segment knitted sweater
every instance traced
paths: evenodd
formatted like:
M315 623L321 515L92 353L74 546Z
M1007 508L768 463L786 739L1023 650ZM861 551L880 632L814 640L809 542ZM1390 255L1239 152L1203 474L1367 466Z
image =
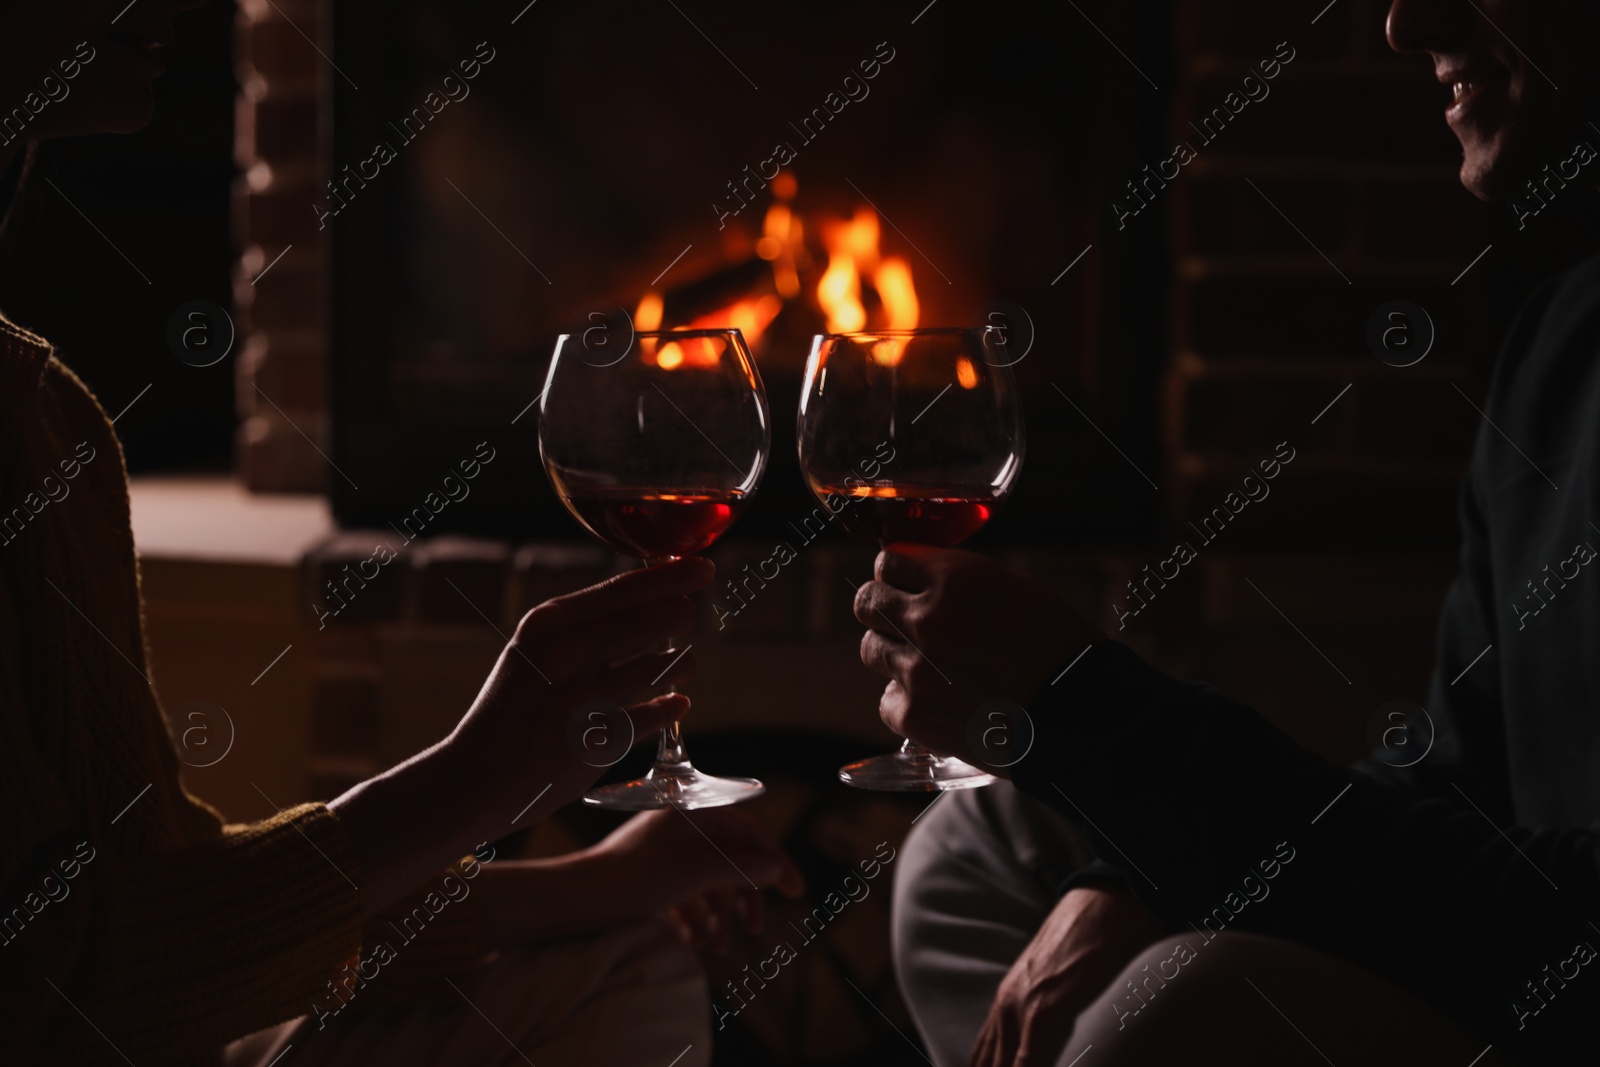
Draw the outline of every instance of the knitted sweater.
M329 1003L330 980L346 985L361 951L364 908L361 875L337 815L322 804L301 804L258 823L230 824L185 790L148 671L124 463L112 426L97 402L43 341L0 317L0 993L7 1008L0 1058L7 1062L218 1063L225 1042ZM446 958L470 956L469 909L462 906L445 924L456 928ZM412 955L438 958L438 944Z

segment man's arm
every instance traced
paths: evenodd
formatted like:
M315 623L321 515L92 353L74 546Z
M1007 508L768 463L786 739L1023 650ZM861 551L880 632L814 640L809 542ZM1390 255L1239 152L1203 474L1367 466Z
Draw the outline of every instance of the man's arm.
M1483 462L1484 428L1461 486L1459 510L1462 531L1461 566L1442 607L1436 640L1436 658L1424 722L1396 720L1385 724L1378 750L1357 764L1358 769L1380 780L1415 793L1460 803L1458 787L1503 825L1513 822L1501 686L1499 617L1495 609L1490 546L1485 515Z
M1561 832L1501 829L1463 792L1454 807L1337 767L1298 747L1254 711L1207 686L1178 683L1143 663L1132 651L1097 634L1035 583L971 553L900 546L880 556L878 580L861 586L856 615L872 628L863 640L862 661L890 678L879 711L888 726L939 751L974 758L965 736L975 710L996 699L1025 704L1037 733L1028 756L1000 774L1085 828L1098 855L1128 872L1130 889L1174 931L1193 930L1199 943L1227 928L1282 937L1356 962L1428 1000L1502 1046L1539 1053L1542 1044L1592 1027L1590 1019L1563 1016L1595 1006L1600 970L1576 961L1600 945L1600 931L1587 923L1600 909L1596 834L1576 827ZM1533 1001L1528 982L1568 981L1561 997ZM994 624L1007 617L1029 621L1021 634ZM1053 641L1057 655L1046 660L1038 650Z
M1600 966L1591 973L1574 960L1600 948L1600 933L1588 921L1600 910L1599 837L1587 829L1502 831L1462 793L1454 806L1351 773L1300 749L1252 710L1205 686L1179 684L1149 667L1123 646L1108 642L1095 645L1063 680L1029 706L1038 731L1033 752L1011 771L1017 787L1084 826L1096 851L1130 871L1130 888L1173 930L1195 930L1197 945L1225 929L1282 937L1353 961L1423 997L1504 1048L1539 1052L1591 1030L1600 992ZM1561 999L1527 986L1545 981L1547 967L1571 981Z
M988 1016L971 1052L970 1067L1027 1067L1053 1061L1075 1029L1077 1017L1142 950L1165 933L1158 920L1123 889L1081 887L1070 889L1063 895L1000 984Z
M1501 825L1513 824L1502 659L1506 646L1520 639L1517 613L1496 588L1496 553L1489 522L1499 509L1527 507L1526 501L1495 492L1507 482L1502 468L1498 475L1490 460L1506 458L1507 446L1500 430L1538 407L1541 395L1570 386L1549 379L1544 368L1526 366L1531 357L1570 344L1571 321L1588 303L1583 280L1560 277L1550 280L1526 301L1506 335L1495 366L1484 422L1480 425L1458 498L1461 533L1460 570L1442 605L1427 712L1432 725L1397 722L1375 754L1357 765L1362 771L1416 793L1460 804L1463 792ZM1513 461L1520 466L1527 458L1518 454Z

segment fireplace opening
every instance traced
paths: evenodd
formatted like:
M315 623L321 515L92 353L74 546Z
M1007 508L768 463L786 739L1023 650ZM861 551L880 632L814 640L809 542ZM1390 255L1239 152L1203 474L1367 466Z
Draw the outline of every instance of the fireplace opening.
M1102 460L1101 430L1138 463L1159 467L1155 400L1163 344L1153 303L1164 269L1157 227L1117 234L1106 179L1148 155L1159 131L1161 95L1114 77L1076 11L932 10L921 16L890 4L632 6L608 0L568 8L496 4L473 10L346 0L330 12L338 75L326 80L334 119L316 211L331 248L334 464L330 487L341 523L382 527L417 508L416 486L487 445L498 459L431 527L504 536L569 536L575 531L541 474L534 403L558 335L623 321L638 329L738 325L752 345L769 394L775 432L770 470L738 533L760 534L814 508L795 461L794 415L811 336L824 331L993 323L1029 339L1018 367L1035 461L988 537L1072 541L1149 536L1158 501ZM1142 46L1141 66L1162 70L1162 4L1135 4L1104 13L1100 26Z

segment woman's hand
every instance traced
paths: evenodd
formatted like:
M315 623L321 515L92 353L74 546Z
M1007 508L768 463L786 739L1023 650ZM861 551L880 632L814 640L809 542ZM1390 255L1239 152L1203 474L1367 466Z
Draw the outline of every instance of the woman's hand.
M759 931L763 920L762 889L772 887L792 898L803 892L803 880L794 862L749 819L726 808L688 812L668 809L639 813L594 847L552 860L499 862L484 865L484 941L486 948L526 944L552 937L584 934L656 914L664 915L689 945L726 949L738 924L751 934Z
M1037 580L970 552L896 543L878 554L874 580L860 586L855 601L855 617L868 628L859 648L863 664L890 680L880 700L880 718L894 731L943 754L975 759L968 737L969 725L986 702L1000 700L1024 706L1073 655L1104 635ZM986 761L985 769L1006 773Z
M657 651L668 641L688 635L697 615L690 596L709 585L716 572L709 560L690 558L619 575L584 590L545 602L525 615L470 709L448 738L331 802L354 846L368 912L376 913L443 866L483 842L540 819L579 796L601 773L600 761L582 759L583 749L572 743L568 724L591 701L626 710L633 741L643 741L687 710L688 699L673 693L637 702L651 690L681 681L693 673L692 655Z
M972 1052L970 1067L1046 1067L1054 1062L1071 1037L1077 1017L1142 950L1164 933L1156 917L1124 891L1081 887L1065 894L1000 984L991 1010Z
M763 889L772 887L793 900L804 891L804 879L793 861L750 819L726 807L692 812L665 810L640 813L594 848L597 859L621 882L634 887L645 912L664 912L686 942L695 948L710 946L720 953L729 948L736 924L752 935L761 931L764 922Z
M649 691L685 681L694 673L693 653L660 652L666 642L684 639L695 625L696 609L690 595L708 586L716 571L708 560L689 558L622 574L578 592L546 601L525 615L475 701L448 742L464 782L482 782L498 835L510 830L512 820L548 783L549 791L516 825L532 823L577 798L598 779L605 765L592 757L586 761L570 730L573 717L592 704L626 708L628 721L610 724L637 742L654 739L657 730L687 712L688 698L672 693L634 704Z

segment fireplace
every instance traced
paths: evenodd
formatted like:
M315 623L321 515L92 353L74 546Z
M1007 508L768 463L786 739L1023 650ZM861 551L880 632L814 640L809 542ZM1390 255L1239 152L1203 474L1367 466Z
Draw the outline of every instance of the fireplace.
M773 463L739 533L760 533L812 508L796 466L793 418L810 337L817 332L916 325L1002 324L1032 343L1017 369L1036 456L990 537L1065 540L1147 535L1156 521L1156 497L1101 461L1101 431L1146 469L1159 469L1155 406L1163 340L1151 305L1162 271L1158 228L1116 234L1104 182L1147 156L1159 128L1159 95L1106 79L1100 41L1074 10L1001 12L932 5L921 13L890 4L658 5L500 3L472 9L345 0L330 10L335 69L325 78L334 117L314 213L330 250L332 338L332 497L341 524L385 527L433 502L429 531L541 537L575 532L541 474L534 405L557 334L576 331L617 344L630 328L739 325L753 345L774 412ZM1096 19L1105 32L1159 44L1162 4L1121 5ZM487 450L496 458L458 499L434 491L459 463ZM1092 456L1080 465L1042 457Z

